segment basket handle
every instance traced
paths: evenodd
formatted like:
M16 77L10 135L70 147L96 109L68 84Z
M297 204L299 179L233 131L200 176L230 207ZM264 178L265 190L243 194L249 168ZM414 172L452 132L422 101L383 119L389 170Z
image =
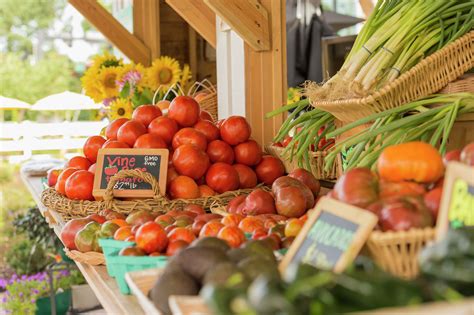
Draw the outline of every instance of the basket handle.
M111 203L113 201L114 197L113 193L113 189L115 185L119 180L131 177L138 178L150 184L153 192L153 199L162 198L159 187L159 184L156 179L152 174L136 169L129 170L120 170L116 175L112 176L109 182L105 191L104 200L107 204Z

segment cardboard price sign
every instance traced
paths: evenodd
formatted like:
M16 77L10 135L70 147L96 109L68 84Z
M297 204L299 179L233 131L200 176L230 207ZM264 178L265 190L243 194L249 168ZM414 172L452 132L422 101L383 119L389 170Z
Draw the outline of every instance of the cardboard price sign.
M474 168L458 162L450 162L448 165L443 186L443 193L440 205L440 209L438 214L436 232L438 239L443 237L447 230L451 228L455 229L464 226L474 226Z
M158 180L160 191L163 195L166 191L166 180L168 165L168 158L169 152L165 149L100 149L98 155L93 194L97 198L101 198L104 194L111 177L116 174L121 170L132 169L139 169L153 175ZM138 178L129 177L118 181L114 187L114 196L121 197L144 198L153 197L153 192L150 184Z
M307 263L322 269L330 269L336 272L341 272L354 260L379 219L373 214L369 212L347 204L326 197L322 197L316 206L314 211L308 218L305 224L286 254L280 265L280 270L283 272L290 264Z

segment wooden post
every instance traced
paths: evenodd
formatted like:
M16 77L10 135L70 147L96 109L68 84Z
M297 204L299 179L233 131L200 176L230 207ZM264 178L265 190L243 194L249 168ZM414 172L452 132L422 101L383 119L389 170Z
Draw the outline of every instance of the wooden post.
M270 50L266 51L256 51L246 42L244 47L245 53L246 115L253 129L253 136L260 144L264 145L270 142L279 130L284 118L284 114L270 119L263 118L265 114L286 104L287 98L287 79L286 56L286 9L284 0L262 0L261 3L265 9L269 12L269 19L271 34Z
M133 32L136 37L146 44L150 51L150 63L160 56L160 7L159 0L134 0L133 5Z
M142 41L132 34L124 27L99 3L95 0L69 0L70 3L114 45L128 57L135 62L139 62L145 65L149 65L151 58L150 49Z

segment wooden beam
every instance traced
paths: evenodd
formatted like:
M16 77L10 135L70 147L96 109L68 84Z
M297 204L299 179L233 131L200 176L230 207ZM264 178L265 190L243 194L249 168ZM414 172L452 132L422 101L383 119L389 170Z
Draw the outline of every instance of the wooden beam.
M269 13L269 18L272 32L271 45L271 50L267 51L255 51L248 42L244 44L245 59L245 74L246 116L251 125L253 137L262 145L270 143L279 130L284 118L283 114L270 119L265 119L265 114L286 104L287 98L287 80L286 57L286 13L285 0L261 0L262 5Z
M70 4L74 6L81 14L103 34L106 38L129 58L137 63L141 63L145 65L149 65L151 57L150 49L141 41L124 27L101 5L95 0L68 0Z
M256 51L263 51L271 49L271 36L269 26L269 21L268 12L265 7L256 0L228 0L224 1L220 0L205 0L203 1L227 24L249 45Z
M203 0L166 0L166 3L170 6L189 24L214 48L216 47L216 21L214 12L205 4Z
M133 0L133 34L149 47L150 53L150 62L159 57L161 48L160 39L160 0Z

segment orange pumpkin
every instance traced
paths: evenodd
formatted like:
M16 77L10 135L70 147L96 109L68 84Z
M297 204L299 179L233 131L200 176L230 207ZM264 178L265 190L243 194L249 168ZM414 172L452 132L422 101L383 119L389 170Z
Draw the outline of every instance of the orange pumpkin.
M409 142L396 145L390 146L383 150L378 160L377 165L379 176L383 179L390 181L399 181L410 180L422 183L431 183L436 181L444 175L444 166L442 158L436 148L425 142Z

